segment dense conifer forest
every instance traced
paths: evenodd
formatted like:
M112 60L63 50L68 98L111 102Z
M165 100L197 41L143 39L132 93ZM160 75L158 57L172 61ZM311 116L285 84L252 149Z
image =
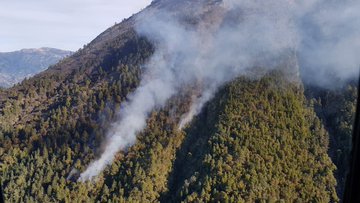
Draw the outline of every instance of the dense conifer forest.
M45 71L9 89L0 89L0 177L7 202L197 202L338 202L342 195L351 143L351 134L355 111L356 95L356 82L350 82L340 89L319 88L288 80L287 75L282 68L270 72L261 77L253 78L241 76L221 87L198 115L181 131L178 125L181 115L189 110L192 92L197 88L188 87L168 101L165 107L154 110L147 121L147 128L138 135L136 144L117 154L114 162L102 172L95 182L77 182L79 175L103 150L103 141L112 122L117 118L120 106L139 84L144 70L143 66L154 52L154 47L146 38L138 36L130 25L132 20L125 20L122 24L109 29L108 33L119 29L121 34L108 41L102 35L84 48Z
M185 96L173 98L166 108L154 111L147 122L148 127L139 136L136 144L127 151L118 154L115 162L105 170L97 182L76 183L76 171L83 171L89 162L98 154L103 137L109 124L115 117L120 104L126 99L126 95L138 85L141 72L140 64L151 54L153 48L143 39L134 40L146 48L133 51L130 58L119 58L117 67L96 67L88 76L76 70L65 77L49 75L27 80L11 89L2 90L0 143L1 175L6 199L15 202L82 202L152 202L156 201L171 202L239 202L269 201L326 202L337 202L336 184L343 180L344 167L348 154L355 100L355 87L350 85L346 92L325 91L308 94L312 99L306 99L302 85L289 83L281 71L275 71L260 79L248 79L241 77L222 88L194 121L182 131L177 128L178 116L188 108L189 98ZM341 109L333 112L331 104ZM335 126L332 130L325 126Z

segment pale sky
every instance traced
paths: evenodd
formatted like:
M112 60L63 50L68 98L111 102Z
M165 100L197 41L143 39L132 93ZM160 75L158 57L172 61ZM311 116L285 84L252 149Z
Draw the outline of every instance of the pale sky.
M32 48L49 47L75 51L82 47L83 45L88 43L106 29L114 24L119 22L144 8L151 3L151 0L0 0L0 52L19 50L23 48Z

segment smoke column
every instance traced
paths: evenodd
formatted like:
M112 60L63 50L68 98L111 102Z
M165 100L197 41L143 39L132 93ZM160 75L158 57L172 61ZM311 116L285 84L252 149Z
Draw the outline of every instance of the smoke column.
M360 3L352 0L339 1L305 0L226 0L215 3L214 9L209 11L205 0L199 0L188 8L184 6L184 11L175 9L166 9L166 3L174 5L176 1L169 0L164 2L164 8L151 7L145 10L137 19L136 29L139 35L147 37L155 46L156 50L146 67L146 71L138 88L129 97L129 101L121 105L120 119L113 124L111 129L107 135L106 148L100 158L90 164L87 169L80 175L79 181L93 180L107 165L111 164L116 153L132 145L136 140L136 135L146 127L146 120L152 110L163 107L169 98L175 95L185 86L193 84L197 81L201 81L201 95L193 98L189 112L183 116L179 124L179 129L183 128L193 117L200 112L204 104L211 99L218 88L222 85L241 75L247 75L253 67L261 67L271 70L282 63L284 56L294 51L299 56L300 72L309 81L320 85L331 84L324 77L328 74L333 74L344 80L354 75L357 76L360 59L357 55L360 51L360 41L359 36L360 22ZM181 14L191 9L199 12L192 15L201 19L197 24L191 26ZM210 17L202 19L204 13Z

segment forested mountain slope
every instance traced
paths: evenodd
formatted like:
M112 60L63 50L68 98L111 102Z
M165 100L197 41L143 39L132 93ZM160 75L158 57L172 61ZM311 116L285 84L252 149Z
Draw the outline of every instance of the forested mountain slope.
M68 177L71 171L83 169L93 156L96 148L91 148L92 140L100 139L107 119L111 119L115 108L106 105L101 111L101 104L98 110L104 119L95 123L91 122L91 113L84 109L79 117L65 113L70 110L65 104L47 121L35 123L39 127L28 127L11 133L7 131L2 137L4 145L1 157L3 162L2 169L6 197L14 200L55 201L68 200L104 201L109 199L140 202L161 200L168 201L238 201L274 200L297 201L337 201L335 189L336 181L333 174L335 167L327 154L328 146L328 135L312 109L306 101L300 88L287 83L280 73L275 73L260 80L253 81L248 79L240 78L223 88L194 121L185 131L178 131L175 118L169 112L173 106L184 106L178 99L173 99L166 109L153 113L149 120L147 129L139 136L137 144L127 151L119 154L117 159L95 184L73 182L72 177ZM101 99L100 103L117 101ZM109 98L105 92L103 98ZM47 134L41 135L45 130Z
M168 196L173 202L183 201L188 202L259 202L263 201L306 202L333 202L338 200L334 188L336 181L332 175L335 168L327 154L328 147L328 135L309 103L305 100L302 90L295 85L288 83L281 73L274 73L257 81L240 78L223 88L202 114L198 117L187 131L187 137L179 153L172 176Z
M197 91L197 87L184 87L183 91L170 99L165 107L154 110L147 121L147 128L139 134L135 145L117 154L114 162L102 172L95 182L77 182L78 175L104 150L102 146L107 130L118 116L120 105L127 100L127 96L138 87L144 70L143 66L155 51L152 43L144 37L138 35L133 28L136 18L132 17L106 31L82 49L44 72L9 89L0 89L0 173L6 199L11 202L196 202L335 202L339 200L336 192L337 178L333 152L343 145L334 147L332 139L340 139L337 132L329 129L333 122L346 122L346 127L340 129L343 135L349 137L353 109L348 109L355 101L350 99L348 104L339 108L346 108L340 119L335 121L324 109L332 109L324 103L333 98L321 96L322 104L316 101L320 94L313 94L306 89L306 98L300 79L289 78L288 68L297 68L295 63L289 63L260 77L239 77L221 87L212 100L207 103L201 113L182 130L178 125L181 116L189 110L192 94ZM160 7L172 7L169 0L154 1L150 9ZM338 96L339 101L347 100L347 94ZM185 19L196 24L197 19ZM199 14L208 13L208 8ZM218 13L210 12L215 18ZM218 1L208 1L212 4Z

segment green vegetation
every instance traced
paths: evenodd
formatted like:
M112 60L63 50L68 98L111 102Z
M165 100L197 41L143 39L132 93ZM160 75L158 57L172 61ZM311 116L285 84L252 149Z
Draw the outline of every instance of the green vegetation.
M127 29L112 41L103 43L101 49L97 49L97 41L41 74L9 89L0 89L0 176L7 201L14 202L199 202L339 202L335 189L337 182L343 184L344 165L348 157L356 90L353 86L346 91L306 90L307 100L301 85L288 82L282 71L275 71L258 80L252 80L241 77L222 87L213 99L185 130L178 130L179 117L188 110L191 99L191 87L170 100L165 108L154 111L147 121L147 128L138 135L135 145L117 155L114 163L103 172L94 183L76 183L78 171L83 171L87 165L99 155L106 131L117 116L120 105L139 84L143 65L154 51L152 45L146 40L135 35L133 29ZM330 157L338 167L337 171Z
M274 74L257 81L252 81L245 79L239 79L226 86L222 90L189 130L185 146L180 150L178 162L176 163L171 184L171 190L166 196L174 202L182 201L187 202L333 202L338 201L335 190L336 181L333 174L335 168L327 154L328 138L327 134L311 107L307 103L301 90L294 85L286 83L280 74Z
M335 189L336 181L333 175L335 168L327 154L328 146L328 134L315 114L312 105L306 100L300 87L287 82L280 72L275 72L257 81L240 78L224 87L185 131L177 130L178 117L188 109L188 97L173 98L165 108L152 113L148 121L148 128L138 136L137 143L126 151L118 153L116 161L103 172L96 183L79 183L74 181L75 177L68 177L71 171L75 169L83 171L87 165L97 154L106 129L113 118L122 100L137 86L141 72L139 66L120 63L117 67L109 69L98 68L89 78L77 79L84 76L76 71L72 78L61 82L54 80L30 80L17 87L22 91L3 90L7 98L2 100L0 144L1 174L6 200L17 202L146 202L163 201L206 202L210 201L233 202L274 201L323 202L338 201Z

